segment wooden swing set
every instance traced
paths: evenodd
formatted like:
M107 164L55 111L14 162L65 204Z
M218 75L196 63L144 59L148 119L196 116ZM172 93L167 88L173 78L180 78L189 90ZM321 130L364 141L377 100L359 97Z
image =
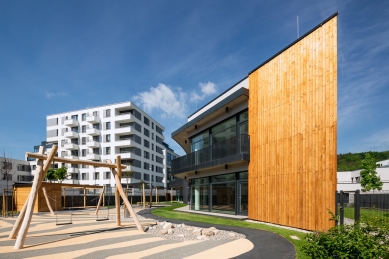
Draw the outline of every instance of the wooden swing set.
M116 156L116 165L109 160L105 162L97 162L88 160L70 159L56 157L55 155L58 149L57 145L53 145L49 155L44 155L44 147L41 146L38 153L34 153L26 152L27 157L38 159L37 164L36 171L30 193L24 204L9 236L9 240L17 238L13 249L18 250L24 247L24 244L31 221L34 207L36 200L38 191L46 174L49 169L52 162L59 162L77 164L110 168L115 180L116 186L115 198L116 212L116 225L121 226L120 213L120 197L121 197L136 225L139 231L145 232L144 231L131 205L126 196L121 184L122 169L124 169L128 166L121 164L121 156ZM104 194L104 189L100 198L95 212L97 215L101 201Z

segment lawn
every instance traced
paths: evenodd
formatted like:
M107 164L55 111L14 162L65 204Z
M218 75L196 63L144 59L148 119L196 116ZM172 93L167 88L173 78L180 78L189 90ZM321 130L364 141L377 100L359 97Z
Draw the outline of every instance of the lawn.
M262 224L257 224L239 220L230 219L218 217L203 215L174 211L174 209L185 206L187 205L180 203L176 203L171 206L162 208L155 209L151 212L157 216L170 219L191 221L223 225L230 226L235 226L239 227L246 228L258 229L272 232L278 234L282 236L291 242L295 247L297 255L297 258L308 258L301 250L302 245L306 242L304 239L306 234L298 231L290 230ZM296 236L300 238L300 240L295 240L290 237L292 236Z
M380 218L384 219L389 222L389 211L385 211L374 209L361 209L360 213L361 215L361 221L368 220L372 220L377 218L380 219ZM344 211L345 218L355 219L354 218L354 208L352 207L346 207Z

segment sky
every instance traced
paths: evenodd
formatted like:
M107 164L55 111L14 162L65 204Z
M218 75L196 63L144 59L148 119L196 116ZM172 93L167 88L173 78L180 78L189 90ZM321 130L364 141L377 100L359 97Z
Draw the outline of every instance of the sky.
M338 153L389 150L389 1L338 0L250 1L163 1L14 1L0 0L0 126L0 150L15 158L24 159L24 154L46 138L46 115L127 101L132 101L165 127L165 142L179 154L183 155L184 151L171 137L171 133L184 124L189 115L246 76L250 71L288 45L303 34L337 11L338 15Z

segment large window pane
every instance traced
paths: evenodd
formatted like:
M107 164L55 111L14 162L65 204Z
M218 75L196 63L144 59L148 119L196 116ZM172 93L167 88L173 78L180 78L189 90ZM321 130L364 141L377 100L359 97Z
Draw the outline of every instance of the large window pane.
M232 118L219 124L218 125L213 127L212 129L212 133L217 133L233 126L236 125L236 119L237 118L233 117Z
M209 200L208 189L208 185L194 185L196 186L192 186L192 202L191 209L194 210L204 210L208 211L209 209Z
M212 212L220 213L235 214L235 182L229 182L231 183L217 184L212 184Z
M227 129L221 132L217 133L212 136L212 145L216 144L217 143L222 142L228 139L236 136L236 127L234 126L232 127Z
M211 181L213 183L220 182L235 181L235 173L230 173L232 174L228 174L212 176Z

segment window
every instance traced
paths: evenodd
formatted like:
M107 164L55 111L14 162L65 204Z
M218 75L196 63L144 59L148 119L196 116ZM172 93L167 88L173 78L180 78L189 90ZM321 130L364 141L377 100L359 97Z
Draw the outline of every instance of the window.
M73 115L72 114L71 119L76 120L78 120L78 115Z
M162 167L160 167L156 166L156 172L161 173L163 173L163 171Z
M74 132L78 133L78 127L73 127L72 126L71 131Z
M82 133L85 133L86 131L86 126L84 124L82 127Z
M152 161L154 161L154 154L152 154Z
M107 171L109 172L104 172L104 179L110 179L111 177L111 172Z
M89 174L87 173L82 173L81 176L81 180L89 180Z
M163 135L163 131L162 128L160 128L157 124L156 126L156 131L161 135Z
M163 142L162 138L161 138L157 136L156 137L156 142L162 144L162 140Z
M106 147L106 155L110 155L111 153L111 147Z
M157 163L163 164L163 158L158 156L156 156L156 162L159 162Z
M156 146L156 152L161 153L159 154L163 154L163 149L158 146Z
M150 133L148 129L144 128L144 135L148 137L149 137Z
M105 137L105 142L110 142L111 141L110 134L107 134Z
M149 170L150 168L150 164L145 162L143 164L143 169Z
M34 170L36 170L36 165L33 165L32 168Z
M144 123L149 126L150 122L149 120L145 115L144 117Z
M152 140L154 140L154 133L151 133L152 137Z
M125 147L123 148L119 148L119 153L132 153L132 147Z
M82 149L81 152L82 150L82 157L85 157L86 155L86 149Z
M100 152L99 148L93 148L93 154L99 155L99 151Z
M154 165L151 165L151 171L154 171Z
M100 124L96 123L98 124L93 124L93 128L95 129L99 129L100 128Z
M149 145L150 147L149 141L148 141L144 139L144 146L148 148L149 148Z
M92 115L93 113L93 116L98 116L98 112L97 111L93 111Z
M82 145L85 145L86 143L86 137L82 137Z
M83 113L82 116L82 121L86 121L86 113Z
M144 152L144 158L145 158L149 159L150 157L150 156L149 152L145 151Z
M144 179L143 180L145 181L149 181L150 177L149 179L149 174L144 174Z
M154 144L152 144L152 150L154 150Z
M111 128L111 122L106 122L106 130L112 129Z
M94 172L94 180L99 180L99 174L100 176L99 172Z
M171 159L172 161L171 154L169 153L167 153L167 165L170 166L171 164Z
M105 117L111 117L111 110L109 109L108 108L105 112Z
M152 129L154 129L154 122L152 122Z
M100 136L93 136L93 141L100 142L99 137Z

